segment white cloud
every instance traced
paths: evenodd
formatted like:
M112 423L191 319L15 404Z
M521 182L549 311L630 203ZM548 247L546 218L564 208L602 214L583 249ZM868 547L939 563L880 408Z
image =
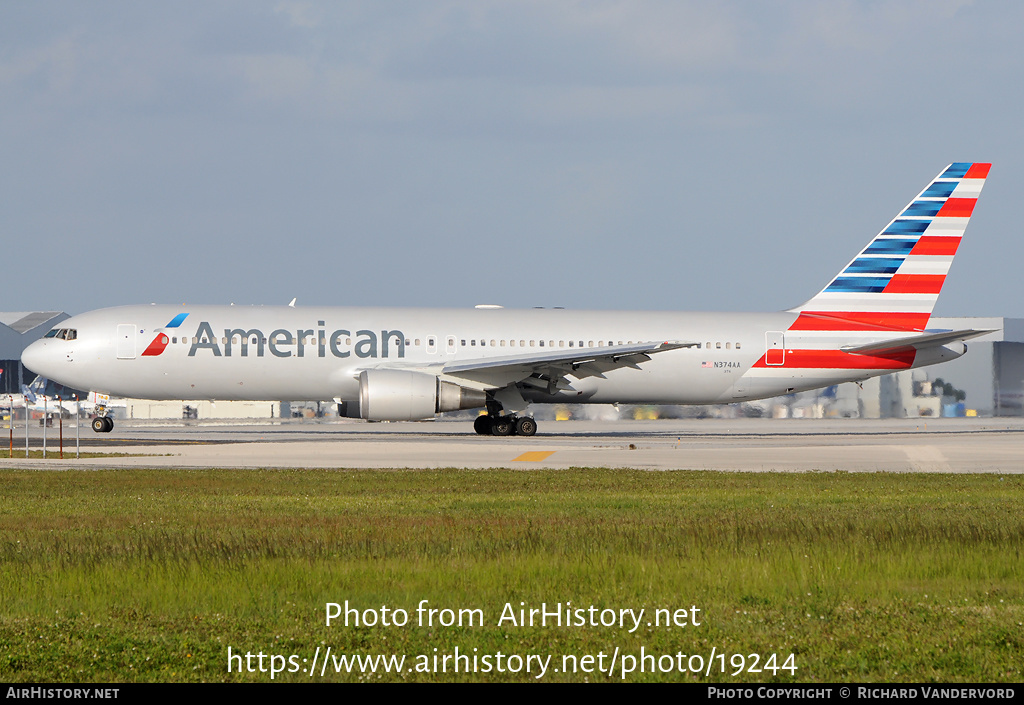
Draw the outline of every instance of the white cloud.
M53 91L65 91L72 85L78 73L80 48L76 34L69 34L52 40L43 46L28 49L0 63L0 84L33 84L42 85Z
M321 8L310 2L289 1L280 3L275 7L275 12L286 15L290 23L294 26L310 29L315 28L321 24L322 18Z

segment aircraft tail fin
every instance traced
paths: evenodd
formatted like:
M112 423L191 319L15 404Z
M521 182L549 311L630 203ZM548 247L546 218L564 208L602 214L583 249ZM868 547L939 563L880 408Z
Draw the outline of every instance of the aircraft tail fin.
M988 174L991 163L951 163L914 199L818 294L801 306L789 310L800 315L791 330L895 330L920 331L925 329L946 276Z
M35 403L39 396L45 396L46 388L48 382L47 378L37 375L31 383L27 385L21 384L22 393L29 402Z

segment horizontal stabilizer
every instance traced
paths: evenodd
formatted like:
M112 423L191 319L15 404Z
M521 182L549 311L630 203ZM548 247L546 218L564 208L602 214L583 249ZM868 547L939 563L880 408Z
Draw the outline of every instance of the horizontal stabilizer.
M952 342L961 341L987 334L995 331L997 329L983 330L967 330L941 332L901 338L862 345L850 346L845 346L840 349L845 353L871 355L892 354L906 352L945 345Z

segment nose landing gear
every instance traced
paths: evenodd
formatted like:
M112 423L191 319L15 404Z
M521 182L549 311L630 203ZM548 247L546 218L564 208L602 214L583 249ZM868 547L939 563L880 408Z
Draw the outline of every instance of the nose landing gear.
M113 430L114 424L113 419L106 416L98 416L92 420L91 424L93 431L97 433L108 433Z

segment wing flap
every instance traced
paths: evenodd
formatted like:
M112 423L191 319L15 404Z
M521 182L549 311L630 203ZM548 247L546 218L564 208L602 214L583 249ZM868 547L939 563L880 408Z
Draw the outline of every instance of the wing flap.
M652 354L689 347L695 347L700 343L683 341L653 342L583 349L565 349L556 351L462 361L444 366L442 373L449 378L459 378L497 388L531 379L550 380L552 388L568 388L568 382L557 382L568 375L580 379L591 377L603 378L606 373L619 368L630 368L639 369L640 364L650 360Z

